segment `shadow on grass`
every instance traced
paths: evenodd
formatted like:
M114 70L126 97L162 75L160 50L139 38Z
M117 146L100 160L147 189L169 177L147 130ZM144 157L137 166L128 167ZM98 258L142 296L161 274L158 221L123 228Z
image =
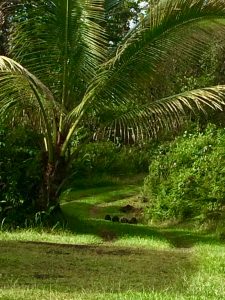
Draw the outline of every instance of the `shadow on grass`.
M172 290L177 292L182 291L188 287L188 279L196 270L196 263L190 251L159 250L139 249L100 245L96 246L90 245L66 245L42 243L30 243L11 241L9 242L1 241L1 258L0 262L1 276L0 288L5 288L9 287L13 284L22 288L34 287L49 290L50 285L52 290L74 292L74 291L93 292L119 292L132 291L132 292Z

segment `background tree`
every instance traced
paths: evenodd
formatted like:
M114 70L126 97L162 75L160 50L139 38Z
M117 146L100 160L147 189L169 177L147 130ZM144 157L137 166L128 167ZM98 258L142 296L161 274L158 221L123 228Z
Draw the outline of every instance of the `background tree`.
M120 1L116 0L114 6L110 5L110 1L106 1L106 6L105 4L106 12L106 30L109 40L111 47L116 47L120 41L124 38L132 26L135 26L138 22L141 11L140 5L141 1L130 0L126 0Z
M10 57L0 56L0 83L1 115L5 122L16 124L19 122L31 127L43 137L42 149L43 153L43 180L39 194L35 201L36 210L46 209L58 204L60 192L66 178L70 164L76 151L71 145L74 138L78 138L82 130L86 133L88 127L100 137L120 135L122 139L138 140L156 135L160 128L171 129L180 122L188 109L198 110L207 105L213 108L222 108L225 86L220 86L187 92L152 102L139 101L141 88L153 80L163 62L180 52L186 65L189 58L200 54L213 33L223 33L225 28L225 9L223 1L215 0L208 1L200 0L173 0L161 1L149 10L136 26L127 33L117 46L109 51L109 38L106 33L106 17L105 2L101 0L55 0L49 1L44 0L36 2L20 1L20 5L13 6L14 12L9 30L7 50ZM120 5L120 1L108 1L108 10L116 5Z

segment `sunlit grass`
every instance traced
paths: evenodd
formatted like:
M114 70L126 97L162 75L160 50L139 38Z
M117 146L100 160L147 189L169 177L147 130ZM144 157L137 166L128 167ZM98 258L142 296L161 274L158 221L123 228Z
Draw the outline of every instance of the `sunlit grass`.
M172 294L164 292L160 293L156 292L138 292L114 293L90 293L86 292L80 293L75 292L73 293L68 293L52 291L50 286L48 291L37 289L23 289L15 288L7 289L0 291L0 295L1 299L8 300L40 300L38 299L45 300L89 300L148 300L186 300L190 299L195 300L202 299L206 300L206 298L199 298L195 297L189 298L184 297L179 294Z
M87 234L76 234L66 231L60 230L50 231L34 229L19 229L11 232L9 231L0 231L0 241L28 241L45 242L63 244L97 244L101 242L102 240L101 238L95 235Z
M157 239L157 237L149 236L150 237L145 236L145 237L134 236L132 237L128 235L125 235L115 241L114 244L115 245L123 247L134 247L142 249L144 248L159 249L166 249L171 248L171 244L168 241L160 239Z
M145 248L150 248L163 249L170 248L171 246L170 242L165 239L155 236L152 230L152 235L138 236L132 236L128 234L117 236L115 240L106 242L101 236L92 234L81 234L73 233L68 231L60 230L48 231L39 229L18 229L14 231L0 231L0 241L21 241L44 242L62 244L77 244L81 245L100 244L112 245L124 247ZM124 225L116 224L117 232L119 231L119 227ZM137 229L137 225L136 227L130 226L131 228L126 232L132 231L132 227Z
M124 187L119 186L113 187L103 187L93 188L82 190L68 190L64 192L61 198L62 205L72 201L77 201L77 202L81 201L85 203L95 204L111 202L126 198L135 194L139 191L139 186L133 185L129 185Z

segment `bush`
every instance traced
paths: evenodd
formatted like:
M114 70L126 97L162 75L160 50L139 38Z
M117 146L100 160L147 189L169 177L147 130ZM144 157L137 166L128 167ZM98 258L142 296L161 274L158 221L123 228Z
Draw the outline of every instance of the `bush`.
M145 180L144 187L144 194L149 198L150 207L148 212L150 218L156 220L166 220L170 219L183 220L196 217L201 219L214 218L219 218L225 205L225 129L218 129L213 125L209 125L204 132L199 132L191 133L185 132L183 136L179 137L172 143L162 146L149 168L149 174Z
M2 125L0 128L0 201L0 221L4 220L12 225L17 225L25 222L26 214L29 214L33 204L33 200L38 194L41 182L41 154L37 144L39 136L31 131L20 127L14 128L7 128Z
M73 169L77 171L77 176L97 175L101 174L116 175L122 175L144 173L148 171L148 167L151 155L150 150L148 146L121 146L109 141L107 142L95 142L84 145L80 150L77 155L77 159L73 165Z

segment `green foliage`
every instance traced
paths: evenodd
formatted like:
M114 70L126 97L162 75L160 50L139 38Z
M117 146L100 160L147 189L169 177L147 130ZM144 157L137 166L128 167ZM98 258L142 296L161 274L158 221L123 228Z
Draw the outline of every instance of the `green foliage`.
M87 144L82 147L78 154L78 156L73 165L73 169L77 170L78 175L96 175L104 173L110 175L123 175L145 173L148 171L148 167L153 149L149 145L143 146L128 146L118 145L112 142L96 142Z
M168 219L176 219L183 220L189 218L198 217L201 219L209 218L216 219L221 216L225 201L225 187L224 183L225 173L225 129L216 129L216 127L211 125L203 132L198 131L193 133L185 132L183 136L179 137L172 143L162 147L149 168L149 176L145 179L144 192L150 201L149 216L150 218L163 220Z
M110 8L110 1L105 1L106 13L106 31L108 35L109 43L111 47L115 47L120 42L121 42L124 37L128 32L130 29L130 22L132 21L133 24L136 24L138 22L138 18L141 10L139 4L142 1L138 0L125 0L119 1L117 0Z
M38 148L38 141L40 137L32 131L19 127L13 128L1 126L0 131L0 189L0 220L5 220L5 221L17 224L24 221L25 215L31 213L29 211L33 204L33 199L38 195L41 182L41 156L40 151ZM26 213L21 212L26 209Z
M141 87L145 90L142 94L143 98L147 95L153 101L157 98L167 97L169 95L178 94L189 90L222 84L224 83L224 61L225 47L223 35L218 38L210 41L202 51L201 55L189 59L188 64L184 64L184 57L177 53L177 57L175 59L172 55L168 60L161 63L157 71L158 71L154 79L153 78L154 85L148 83L147 86ZM163 75L164 83L162 86L161 79Z

